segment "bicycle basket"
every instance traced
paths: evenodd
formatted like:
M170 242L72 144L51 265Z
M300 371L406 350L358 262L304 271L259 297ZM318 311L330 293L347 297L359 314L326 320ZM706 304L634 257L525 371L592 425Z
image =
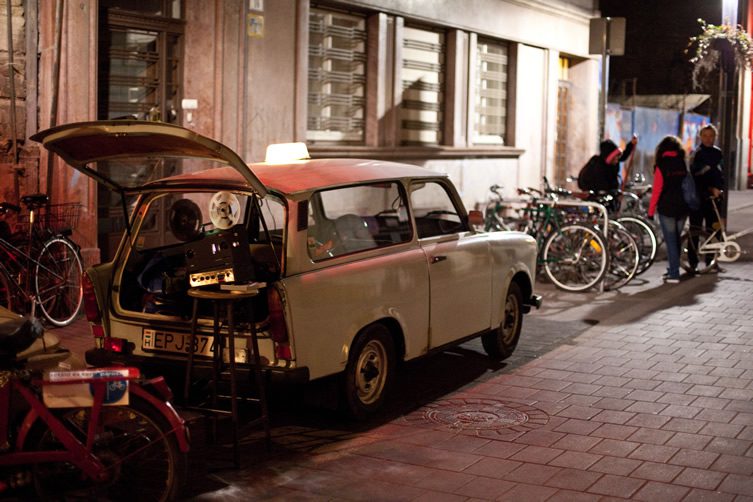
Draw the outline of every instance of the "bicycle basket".
M81 207L81 203L61 203L43 206L36 210L35 218L37 227L40 228L48 229L54 232L59 232L65 229L72 229L77 225ZM29 213L22 213L18 219L18 231L28 231L29 225Z

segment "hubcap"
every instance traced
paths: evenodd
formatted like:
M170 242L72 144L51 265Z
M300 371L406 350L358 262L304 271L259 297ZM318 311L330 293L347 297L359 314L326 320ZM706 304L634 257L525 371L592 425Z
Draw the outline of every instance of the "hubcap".
M370 404L378 400L382 393L385 385L387 374L387 355L384 346L376 340L372 340L365 346L358 359L355 377L359 400L365 404Z
M506 298L504 317L501 328L503 341L507 344L511 343L515 335L519 321L520 309L517 296L511 294Z

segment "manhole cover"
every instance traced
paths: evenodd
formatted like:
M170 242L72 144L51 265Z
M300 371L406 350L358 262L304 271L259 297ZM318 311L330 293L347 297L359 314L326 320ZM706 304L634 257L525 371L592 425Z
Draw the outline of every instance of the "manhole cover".
M491 399L467 398L454 398L434 402L405 417L406 421L417 425L421 422L431 424L458 431L474 431L478 433L497 431L504 433L523 433L546 424L549 418L547 414L536 408L522 404Z

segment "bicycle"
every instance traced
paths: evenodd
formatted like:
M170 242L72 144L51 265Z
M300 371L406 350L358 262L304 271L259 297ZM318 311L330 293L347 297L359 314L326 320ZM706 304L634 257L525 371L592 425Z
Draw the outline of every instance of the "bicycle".
M178 498L186 477L186 456L189 446L185 423L170 405L171 392L161 377L144 381L136 368L104 368L82 371L51 371L51 367L67 356L68 351L61 349L44 357L41 363L32 357L19 356L43 336L43 329L38 321L18 316L0 308L0 469L0 491L33 489L41 500L70 496L90 500L172 500Z
M28 208L28 231L11 234L6 223L5 231L0 234L0 304L6 308L35 315L34 306L39 307L45 319L55 326L65 326L73 322L80 311L83 300L83 291L81 281L83 269L79 248L70 238L71 228L57 228L59 221L53 221L55 207L65 208L69 205L54 206L48 205L49 197L43 194L22 196L22 201ZM20 207L3 201L0 205L0 215L20 214ZM39 219L44 219L44 224L40 224Z
M640 251L635 238L619 220L607 219L605 228L602 219L593 206L582 207L576 202L571 205L567 215L570 222L584 224L591 226L602 233L606 240L609 259L608 268L602 283L604 290L616 290L628 283L636 275L640 261ZM546 177L543 177L544 191L551 199L564 203L561 199L583 199L592 203L596 202L596 207L600 209L599 212L602 216L612 202L611 196L594 197L589 194L581 194L577 196L570 191L560 187L551 187Z
M615 194L606 192L600 193L594 193L590 192L581 194L581 198L594 201L603 205L609 210L610 216L615 214L616 218L609 221L617 221L634 239L638 248L639 256L639 262L634 275L639 275L648 270L655 260L661 243L655 224L645 216L645 211L642 211L642 198L646 192L644 191L640 196L630 192L622 192ZM568 181L577 181L576 177L568 177ZM620 204L617 197L623 197Z
M533 189L521 189L517 193L529 196L530 200L521 211L523 228L536 239L539 251L537 262L551 282L557 287L566 291L579 292L589 289L602 281L608 269L608 249L601 233L589 226L565 222L560 210L555 207L555 201L539 198L540 191Z
M753 232L753 226L730 235L726 231L723 225L717 224L711 233L701 228L689 228L681 238L681 266L690 273L703 273L715 266L717 262L733 262L740 258L742 251L737 239ZM717 198L709 197L718 223L721 219L717 204ZM703 269L698 269L702 262L704 264Z
M502 214L510 209L510 206L499 191L503 188L495 183L489 189L494 195L494 199L489 202L486 207L484 213L484 231L519 231L526 232L525 223L520 217L510 218L512 217L503 217ZM525 193L520 190L518 194Z

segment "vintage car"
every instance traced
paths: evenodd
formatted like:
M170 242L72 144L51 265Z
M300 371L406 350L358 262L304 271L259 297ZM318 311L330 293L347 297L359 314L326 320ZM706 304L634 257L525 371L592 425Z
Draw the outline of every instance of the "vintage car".
M344 407L358 418L370 415L384 403L398 364L480 336L486 353L498 360L510 357L519 340L523 314L542 301L534 292L536 245L532 237L516 232L487 233L475 230L472 222L481 220L479 212L467 212L448 176L419 167L384 161L347 159L279 160L249 165L224 145L183 128L163 123L131 121L72 123L41 132L32 138L63 158L68 164L120 194L127 224L112 261L89 268L85 282L85 308L97 344L86 356L91 363L118 362L141 366L142 371L170 375L186 365L191 309L188 288L208 283L254 282L260 293L249 306L260 334L260 353L268 379L303 382L341 373ZM212 314L208 306L198 311L197 364L211 360ZM242 254L229 254L213 265L210 249L229 231L242 233ZM247 361L246 345L237 340L236 362ZM179 167L184 174L161 177ZM168 231L157 231L163 221Z

